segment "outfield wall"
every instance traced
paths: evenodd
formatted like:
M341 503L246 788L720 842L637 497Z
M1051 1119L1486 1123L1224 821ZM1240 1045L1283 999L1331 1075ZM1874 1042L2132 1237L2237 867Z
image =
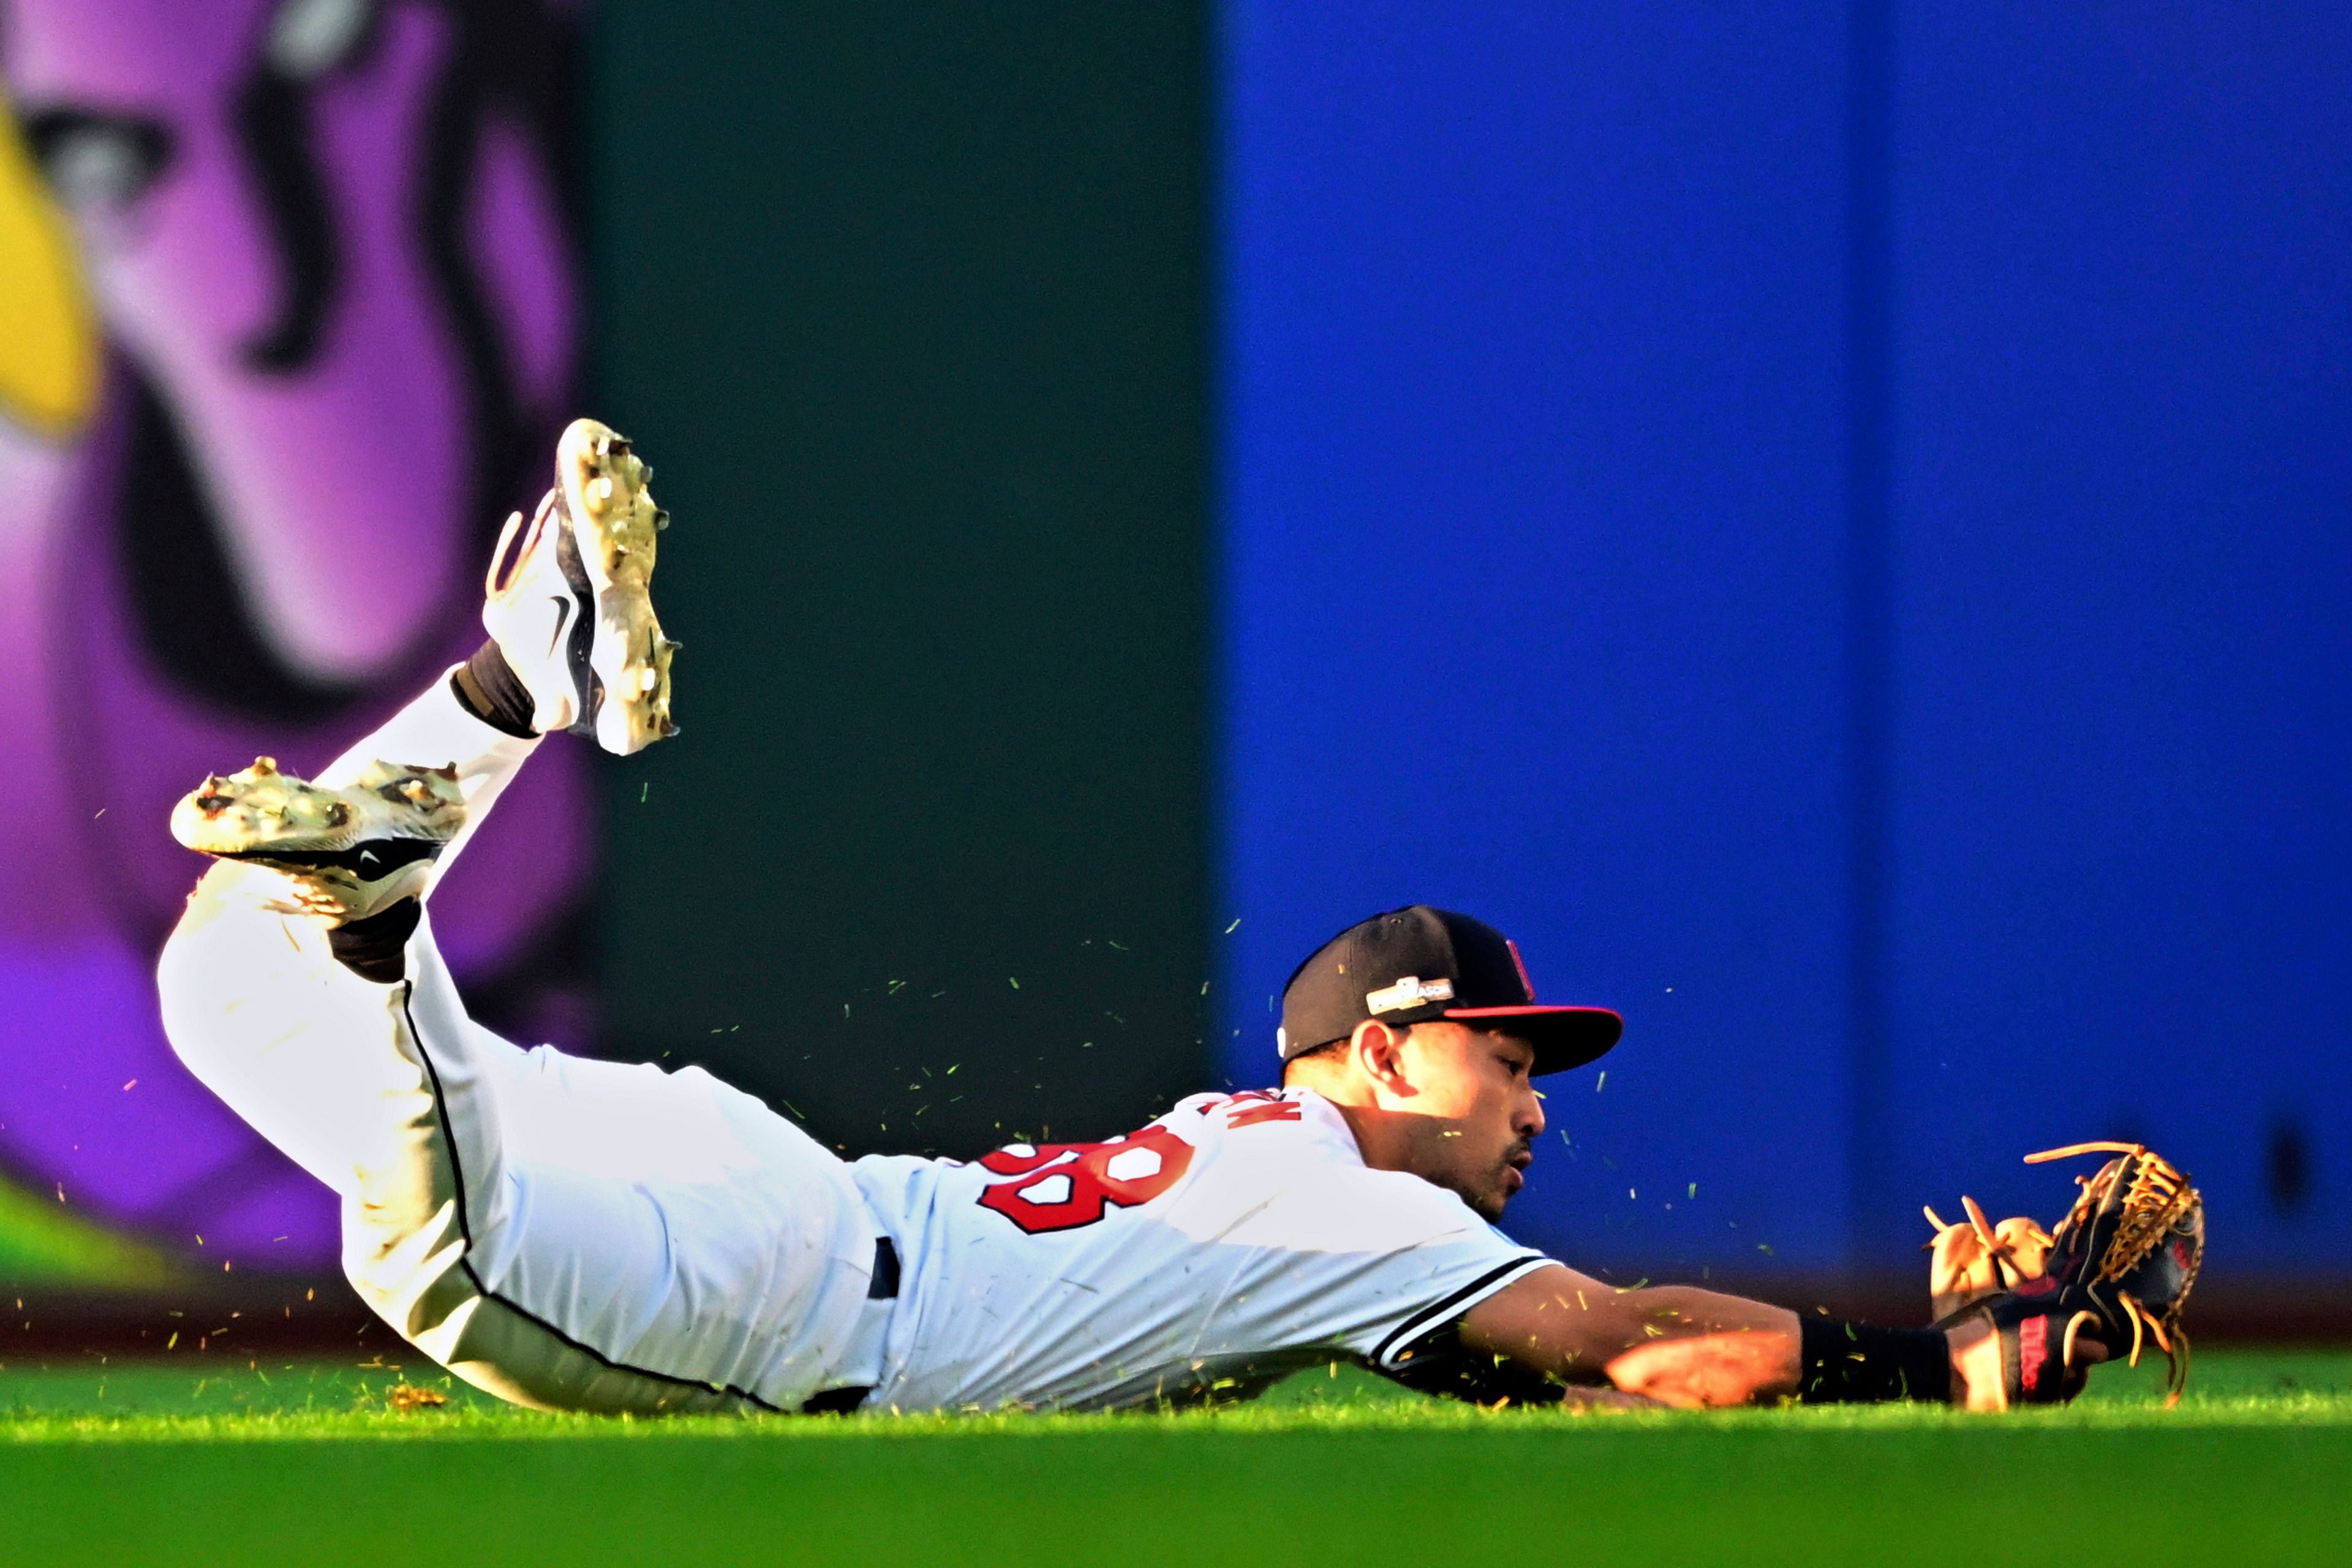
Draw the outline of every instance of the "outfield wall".
M2336 12L1999 6L1307 8L1232 0L1223 36L1221 837L1223 1041L1237 1078L1271 1072L1270 991L1324 934L1370 909L1421 898L1487 913L1517 934L1545 997L1621 1006L1625 1045L1551 1090L1559 1127L1511 1222L1532 1239L1621 1268L1908 1269L1924 1201L2052 1212L2069 1189L2018 1154L2089 1137L2146 1138L2194 1173L2212 1203L2213 1269L2342 1277L2352 1241L2325 1220L2352 1180L2347 798L2352 335L2350 26Z
M173 1269L332 1267L331 1205L177 1070L154 1026L147 965L195 868L160 830L177 792L262 750L309 767L472 644L472 561L506 506L530 500L549 433L583 401L639 437L680 526L665 542L664 616L683 638L680 743L620 764L551 747L453 879L438 924L478 1004L519 1035L718 1069L845 1148L968 1152L1007 1135L1104 1135L1200 1084L1272 1078L1271 995L1307 948L1363 912L1424 898L1487 914L1518 936L1543 995L1621 1006L1625 1048L1549 1089L1555 1126L1514 1228L1596 1267L1795 1281L1910 1270L1922 1200L2053 1211L2064 1185L2012 1157L2080 1136L2145 1136L2191 1168L2213 1201L2216 1271L2279 1284L2352 1277L2352 1244L2318 1223L2347 1185L2346 672L2352 169L2342 158L2352 26L2325 12L1850 4L1756 15L1718 7L938 5L816 14L758 4L356 7L6 0L0 68L26 146L0 145L0 628L23 654L0 880L2 1277L142 1285Z
M603 923L609 1048L709 1065L794 1111L844 1149L971 1153L1017 1135L1099 1136L1141 1121L1202 1077L1208 881L1205 465L1208 348L1206 17L1192 1L782 10L761 0L679 8L623 0L599 20L595 257L604 308L595 332L602 400L651 456L677 524L665 539L664 617L680 638L680 741L611 771Z

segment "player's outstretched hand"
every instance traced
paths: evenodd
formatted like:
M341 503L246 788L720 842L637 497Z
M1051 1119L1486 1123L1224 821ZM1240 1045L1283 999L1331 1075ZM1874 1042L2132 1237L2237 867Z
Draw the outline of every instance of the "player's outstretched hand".
M1655 1341L1626 1352L1611 1361L1603 1370L1619 1390L1674 1407L1698 1408L1738 1405L1796 1390L1801 1364L1798 1336L1766 1329Z
M1947 1226L1930 1208L1926 1216L1937 1229L1929 1280L1939 1327L1954 1337L1956 1359L1972 1409L2064 1402L2082 1392L2090 1367L2109 1357L2137 1360L2149 1343L2168 1355L2168 1405L2177 1401L2186 1379L2188 1342L2180 1317L2201 1265L2205 1231L2201 1197L2184 1173L2138 1143L2096 1141L2026 1155L2026 1163L2040 1163L2093 1153L2114 1154L2095 1175L2076 1177L2082 1194L2053 1232L2020 1218L1991 1226L1977 1205L1964 1198L1967 1224ZM1988 1373L1970 1370L1979 1359L1990 1368L1998 1355L1998 1389Z
M1923 1211L1937 1233L1930 1243L1931 1321L1942 1322L1964 1308L2027 1281L2043 1278L2053 1237L2029 1216L2011 1216L1993 1226L1972 1198L1963 1195L1964 1222L1947 1225L1931 1206Z

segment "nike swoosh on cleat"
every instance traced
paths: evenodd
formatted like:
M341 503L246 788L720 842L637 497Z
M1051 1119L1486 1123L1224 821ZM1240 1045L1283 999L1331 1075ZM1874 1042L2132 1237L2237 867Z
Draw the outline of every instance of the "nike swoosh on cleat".
M566 597L551 595L551 601L557 607L558 615L551 638L548 651L551 652L562 640L572 611L572 602Z

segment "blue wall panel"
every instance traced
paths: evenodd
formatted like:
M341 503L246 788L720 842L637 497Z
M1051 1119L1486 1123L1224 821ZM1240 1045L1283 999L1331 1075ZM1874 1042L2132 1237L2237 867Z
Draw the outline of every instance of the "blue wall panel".
M1621 1005L1629 1031L1599 1095L1590 1070L1554 1087L1555 1136L1511 1226L1579 1261L1653 1270L1916 1267L1921 1200L2053 1213L2065 1184L2014 1163L2027 1147L2098 1135L2145 1136L2191 1167L2212 1198L2222 1272L2341 1271L2352 1243L2315 1218L2347 1196L2352 1077L2347 763L2352 763L2352 25L2339 10L1889 5L1770 14L1715 7L1287 5L1231 0L1224 43L1223 880L1222 1037L1236 1082L1273 1076L1270 993L1318 940L1370 910L1420 898L1480 911L1518 934L1545 994Z
M1890 1194L1956 1192L2046 1207L2049 1181L2012 1163L2024 1147L2120 1132L2147 1139L2192 1169L2213 1204L2217 1269L2352 1264L2352 1236L2321 1217L2352 1194L2344 1129L2352 1125L2352 838L2346 831L2352 746L2352 18L2339 8L1953 5L1907 9L1895 30L1894 143L1894 758L1890 1038L1898 1043L1886 1147Z
M1845 1214L1843 266L1843 16L1520 5L1297 6L1244 2L1226 13L1223 845L1224 1040L1235 1082L1275 1076L1271 994L1314 944L1363 913L1421 900L1481 913L1518 938L1542 996L1618 1005L1629 1026L1600 1094L1591 1069L1549 1085L1556 1127L1509 1226L1587 1264L1698 1267L1843 1258Z

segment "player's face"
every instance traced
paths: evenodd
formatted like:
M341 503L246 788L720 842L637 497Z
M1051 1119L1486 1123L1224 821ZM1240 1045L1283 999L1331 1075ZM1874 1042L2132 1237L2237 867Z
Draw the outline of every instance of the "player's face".
M1480 1215L1494 1221L1523 1184L1534 1142L1546 1127L1541 1104L1529 1076L1536 1057L1530 1044L1508 1035L1450 1023L1416 1025L1402 1046L1400 1065L1416 1090L1416 1110L1425 1120L1423 1136L1417 1140L1418 1174L1461 1195Z

